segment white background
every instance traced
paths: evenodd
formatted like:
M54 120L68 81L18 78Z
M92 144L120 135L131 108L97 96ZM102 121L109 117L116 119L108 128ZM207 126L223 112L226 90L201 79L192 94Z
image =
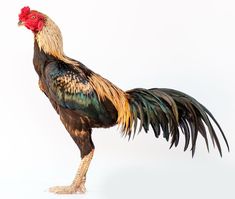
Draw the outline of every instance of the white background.
M1 24L0 51L1 58L0 65L0 106L0 198L42 199L47 198L93 198L97 199L138 198L189 198L194 199L198 198L231 199L235 197L234 185L235 181L235 128L234 124L235 102L235 74L234 70L235 62L235 1L203 0L194 1L190 0L123 0L113 1L109 0L49 1L24 1L8 0L0 3L0 19ZM60 122L58 117L47 99L40 91L37 84L38 79L32 65L33 47L33 35L29 30L17 27L19 10L26 5L45 13L53 19L60 27L64 37L64 45L66 54L82 62L93 70L107 78L123 89L130 89L136 87L166 87L181 90L193 96L209 108L220 123L226 134L232 151L228 153L222 140L224 156L220 158L218 153L212 146L209 155L201 136L199 136L195 159L192 160L190 151L183 153L183 136L179 148L168 150L170 144L161 139L155 139L152 131L147 134L143 132L132 141L122 138L116 127L109 129L94 129L93 138L96 148L95 156L90 168L87 181L87 187L88 191L86 195L58 196L47 192L47 187L55 185L66 185L72 181L80 159L79 151Z

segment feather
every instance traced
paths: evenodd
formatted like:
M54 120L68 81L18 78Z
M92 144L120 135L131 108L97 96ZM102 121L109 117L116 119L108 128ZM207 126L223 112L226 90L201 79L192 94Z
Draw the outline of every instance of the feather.
M194 156L196 148L196 144L198 136L198 133L200 133L204 139L209 152L209 145L207 135L209 132L213 145L217 145L216 146L221 156L222 156L222 151L218 137L213 127L209 118L210 117L220 131L229 151L229 146L226 138L220 126L211 113L202 105L192 97L182 92L171 89L164 89L156 88L149 89L136 88L138 89L133 89L126 92L129 96L129 101L131 109L132 114L137 112L137 116L140 120L139 129L139 133L143 126L146 132L148 132L150 124L154 132L156 138L158 138L162 128L163 137L168 141L171 134L171 142L170 149L174 144L175 148L178 145L180 137L180 129L183 134L185 138L184 151L187 150L191 139L191 146L192 156ZM207 132L205 127L209 128ZM136 121L134 129L136 129ZM131 116L136 119L136 116Z

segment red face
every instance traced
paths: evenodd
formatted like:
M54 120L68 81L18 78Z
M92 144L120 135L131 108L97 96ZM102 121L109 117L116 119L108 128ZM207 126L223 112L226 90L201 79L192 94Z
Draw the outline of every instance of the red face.
M42 14L36 11L31 11L29 7L25 7L21 9L21 13L19 15L19 20L18 25L23 25L34 32L35 33L36 33L42 29L45 23L45 16Z

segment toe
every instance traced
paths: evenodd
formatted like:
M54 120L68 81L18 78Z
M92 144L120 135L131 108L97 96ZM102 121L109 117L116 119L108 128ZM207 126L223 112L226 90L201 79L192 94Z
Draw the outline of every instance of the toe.
M49 191L53 193L60 194L72 194L77 192L76 188L72 186L57 186L49 188Z

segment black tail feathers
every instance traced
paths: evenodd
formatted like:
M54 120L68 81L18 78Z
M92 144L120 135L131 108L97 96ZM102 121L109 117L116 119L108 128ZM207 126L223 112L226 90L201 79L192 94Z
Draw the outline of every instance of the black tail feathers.
M150 124L152 128L156 137L158 138L162 129L163 136L167 141L171 138L171 148L173 145L177 146L179 142L180 132L179 128L184 135L185 139L185 143L184 150L187 150L191 139L191 144L192 156L195 152L197 138L199 132L205 140L208 151L209 151L208 132L210 136L214 146L216 145L221 156L222 156L222 152L219 140L211 123L212 120L218 128L225 142L229 151L229 146L226 138L224 134L222 129L214 117L209 110L193 98L186 94L172 89L162 89L154 88L149 90L145 89L135 89L128 91L130 107L131 107L132 119L130 130L128 135L130 139L132 134L135 135L137 129L138 119L140 120L139 129L140 132L143 127L146 132L148 132Z

